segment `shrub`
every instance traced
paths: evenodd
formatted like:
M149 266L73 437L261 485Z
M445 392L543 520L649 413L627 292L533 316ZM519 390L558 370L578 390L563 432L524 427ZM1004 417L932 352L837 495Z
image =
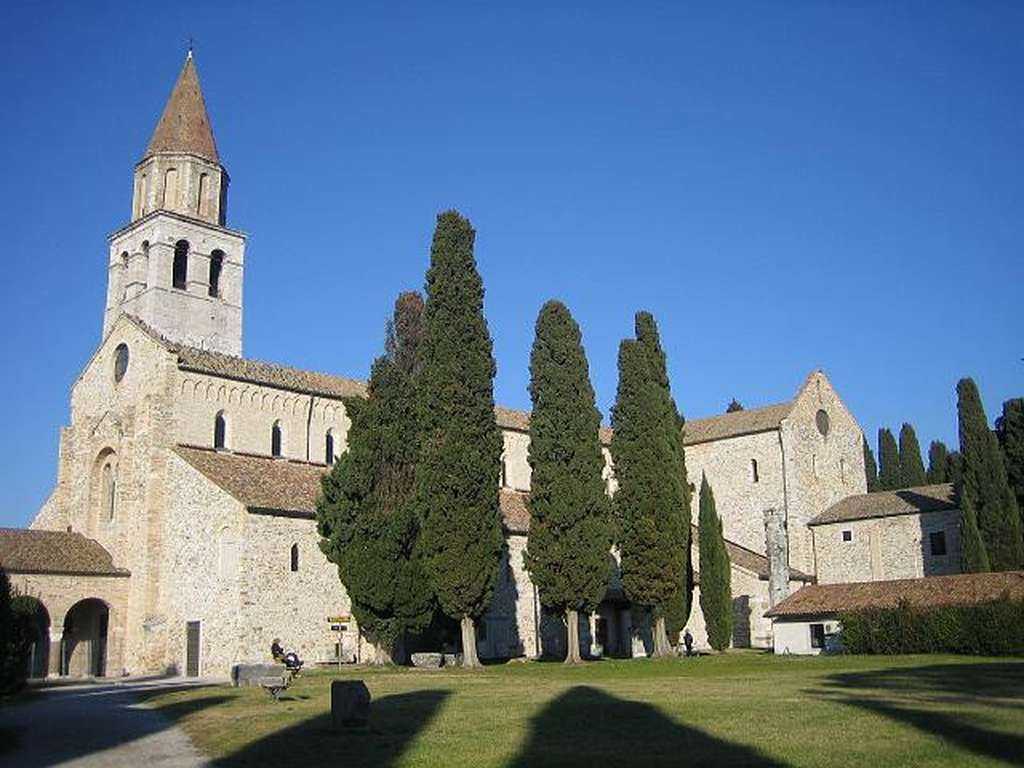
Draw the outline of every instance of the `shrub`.
M863 654L949 653L996 656L1024 655L1024 601L1012 599L1006 594L998 599L970 606L950 606L926 609L915 608L904 602L893 608L872 608L840 614L842 647L846 653Z

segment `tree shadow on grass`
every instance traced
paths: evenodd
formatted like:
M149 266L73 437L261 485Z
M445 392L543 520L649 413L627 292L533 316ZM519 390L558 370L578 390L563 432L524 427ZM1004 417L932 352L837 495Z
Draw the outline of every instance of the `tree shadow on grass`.
M393 766L441 708L451 692L440 690L422 690L387 696L372 702L369 727L334 730L329 712L272 733L234 753L213 761L212 765L221 768L237 768L270 765L280 768L292 766L340 765L351 766Z
M754 749L719 739L695 728L672 721L649 704L621 699L589 686L576 686L549 703L531 721L528 740L521 752L508 765L514 768L532 768L536 766L572 766L619 765L642 766L783 766Z
M1004 761L1011 765L1024 766L1024 736L993 728L989 719L970 710L972 704L999 710L1024 710L1024 663L996 662L980 664L944 664L834 674L825 679L824 688L811 692L827 699L878 714L932 735L975 754Z

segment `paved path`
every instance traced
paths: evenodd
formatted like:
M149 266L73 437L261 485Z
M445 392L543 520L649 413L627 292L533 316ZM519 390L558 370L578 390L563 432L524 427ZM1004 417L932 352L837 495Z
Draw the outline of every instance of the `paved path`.
M158 712L140 704L136 694L144 691L180 688L204 683L193 680L159 679L53 687L36 693L30 701L0 708L0 738L9 739L13 731L17 746L12 750L0 747L0 766L17 766L21 768L107 766L140 768L190 768L207 765L183 731Z

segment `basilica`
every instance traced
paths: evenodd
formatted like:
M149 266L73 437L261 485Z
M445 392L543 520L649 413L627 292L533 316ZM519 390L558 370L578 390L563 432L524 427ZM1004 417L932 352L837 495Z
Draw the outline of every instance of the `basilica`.
M0 561L18 591L36 598L39 635L31 659L33 676L160 674L226 677L236 663L265 661L275 636L311 662L370 661L376 652L353 621L345 589L319 549L314 514L321 476L345 449L349 423L343 399L366 394L364 381L249 359L242 355L246 235L228 222L229 177L217 147L193 56L189 53L141 160L135 165L130 220L110 235L106 265L108 284L99 344L71 387L69 423L61 430L56 482L28 529L0 529ZM822 370L794 376L793 399L775 405L687 421L684 437L689 478L706 474L715 491L732 566L736 646L772 647L771 607L804 585L822 578L839 582L856 569L859 578L915 576L958 562L955 519L916 507L892 513L878 494L866 494L861 429ZM483 658L558 656L566 649L563 619L546 613L521 558L529 531L528 413L497 407L496 418L505 440L498 493L507 546L493 604L480 620L478 653ZM598 612L582 619L581 636L590 655L636 656L650 652L650 630L613 579ZM898 541L875 522L899 516L911 520L903 550L888 552ZM950 532L941 554L921 550L928 526ZM699 645L707 642L698 600L700 573L689 628ZM602 430L609 494L616 489L606 430ZM858 524L856 541L845 537Z

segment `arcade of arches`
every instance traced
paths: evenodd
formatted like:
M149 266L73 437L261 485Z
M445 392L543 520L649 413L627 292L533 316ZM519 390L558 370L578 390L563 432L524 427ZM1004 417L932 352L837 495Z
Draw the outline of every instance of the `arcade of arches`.
M121 675L123 668L125 605L129 572L112 567L109 553L95 541L76 533L4 529L0 538L0 562L8 573L18 610L33 617L31 624L35 639L28 660L30 677L92 677Z

